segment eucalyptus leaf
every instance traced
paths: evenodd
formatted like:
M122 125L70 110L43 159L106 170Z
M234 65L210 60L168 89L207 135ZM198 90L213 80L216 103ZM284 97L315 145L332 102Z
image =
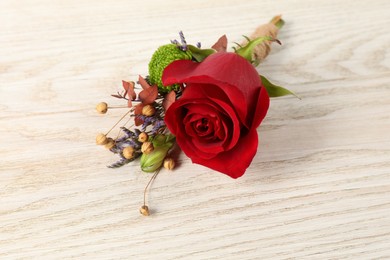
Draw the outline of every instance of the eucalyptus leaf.
M264 87L266 88L267 92L270 97L278 97L288 95L292 95L298 98L298 99L302 99L293 92L287 89L280 86L275 85L263 76L260 75L260 77Z

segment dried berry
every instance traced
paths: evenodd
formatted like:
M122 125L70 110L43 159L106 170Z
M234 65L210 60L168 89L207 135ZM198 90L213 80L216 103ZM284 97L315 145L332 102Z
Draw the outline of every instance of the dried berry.
M141 151L143 154L147 154L151 153L154 149L153 143L151 142L145 142L142 144Z
M142 110L142 115L147 116L153 116L155 114L156 110L152 105L147 105L143 107Z
M111 138L107 138L107 143L105 144L105 148L110 149L112 149L115 145L115 140Z
M150 214L148 207L149 206L143 205L140 209L140 213L145 216L149 216Z
M105 134L101 133L99 133L96 137L96 144L100 145L104 145L107 144L108 140L108 139Z
M138 141L142 143L146 142L148 139L148 134L144 132L143 132L141 133L140 133L138 137Z
M168 170L170 170L174 169L175 165L175 160L174 162L173 158L167 157L169 158L165 158L163 164L164 168Z
M105 114L107 112L108 108L108 104L104 102L101 102L97 104L96 108L97 112L101 114Z
M132 159L134 156L134 152L135 152L133 147L129 146L127 147L125 147L122 152L124 158L125 157L127 159Z

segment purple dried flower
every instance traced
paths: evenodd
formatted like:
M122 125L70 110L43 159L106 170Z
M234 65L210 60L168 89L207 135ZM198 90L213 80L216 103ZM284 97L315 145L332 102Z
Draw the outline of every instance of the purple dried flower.
M162 129L165 128L166 125L165 124L164 120L157 120L154 125L151 131L151 134L155 135L156 134Z

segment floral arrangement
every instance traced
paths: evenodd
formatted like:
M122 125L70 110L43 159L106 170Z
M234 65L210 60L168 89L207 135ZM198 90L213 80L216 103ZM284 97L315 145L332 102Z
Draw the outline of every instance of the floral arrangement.
M281 43L276 37L279 30L285 24L280 16L276 16L269 23L259 26L254 33L240 44L236 43L231 52L227 52L227 37L223 36L210 48L202 49L200 43L193 45L188 44L180 31L180 41L175 40L158 48L154 53L149 63L148 77L139 76L137 83L122 81L123 91L111 96L125 100L128 110L108 132L97 134L96 142L119 156L119 160L107 167L116 168L127 164L140 157L141 170L148 173L154 173L145 189L144 196L144 204L139 211L144 215L150 214L145 197L147 188L156 177L162 167L171 170L175 167L175 159L170 155L175 143L193 162L235 178L242 176L250 165L258 147L258 138L257 129L266 115L269 106L270 98L291 94L296 95L282 87L274 85L255 69L268 54L272 42ZM99 113L104 114L111 108L106 102L100 102L96 108ZM116 137L108 135L124 120ZM136 93L136 85L140 86L142 90ZM236 157L241 157L238 163Z

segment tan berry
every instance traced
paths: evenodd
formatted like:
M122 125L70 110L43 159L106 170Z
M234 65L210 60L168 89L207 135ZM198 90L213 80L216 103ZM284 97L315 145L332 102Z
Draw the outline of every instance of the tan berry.
M148 134L144 132L143 132L141 133L140 133L138 137L138 141L143 143L147 141L148 139Z
M96 137L96 144L100 145L104 145L107 144L108 140L108 139L105 134L101 133L99 133Z
M168 170L170 170L174 169L175 165L175 160L174 162L173 158L165 158L163 164L164 168Z
M151 153L154 149L154 147L152 143L153 142L145 142L142 144L141 151L142 153L147 154Z
M107 112L108 108L108 104L104 102L101 102L97 104L96 108L97 112L101 114L105 114Z
M107 138L108 141L107 142L105 145L105 148L110 149L112 149L115 145L115 141L111 138Z
M140 213L145 216L149 216L150 214L148 207L149 206L143 205L140 209Z
M127 147L125 147L122 152L123 156L127 159L132 159L134 156L134 152L135 152L133 147L129 146Z
M151 105L147 105L143 107L142 110L142 115L147 116L152 116L154 115L156 111L154 107Z

